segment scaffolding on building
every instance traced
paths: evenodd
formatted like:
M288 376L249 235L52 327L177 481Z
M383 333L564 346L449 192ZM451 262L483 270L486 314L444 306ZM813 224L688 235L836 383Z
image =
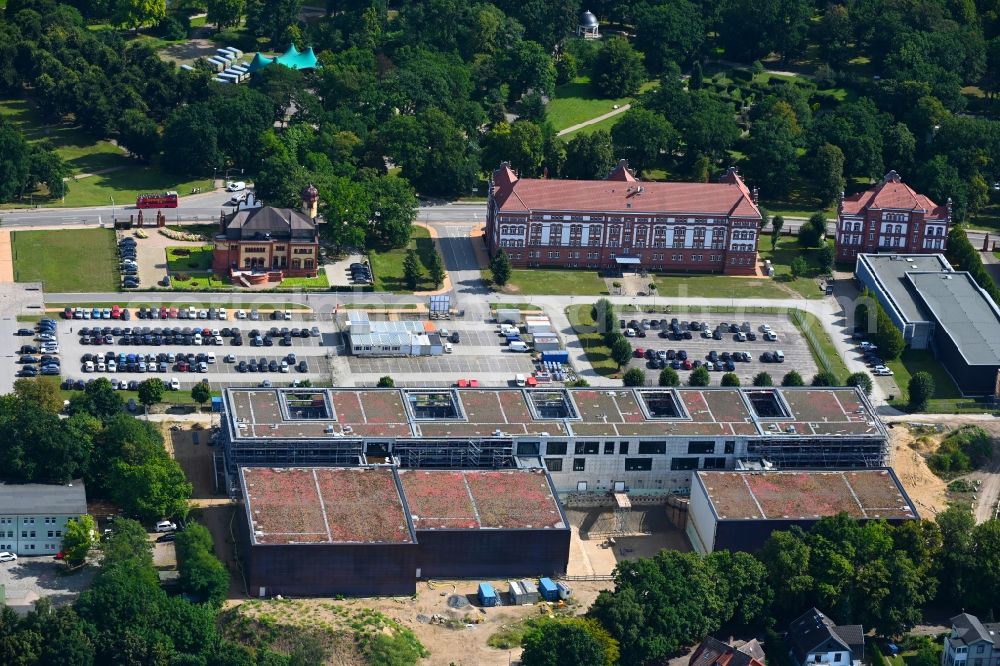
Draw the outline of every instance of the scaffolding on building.
M819 438L804 442L800 440L775 438L756 441L748 443L748 457L770 461L777 469L802 468L874 468L890 466L890 448L887 439L881 438L847 439Z

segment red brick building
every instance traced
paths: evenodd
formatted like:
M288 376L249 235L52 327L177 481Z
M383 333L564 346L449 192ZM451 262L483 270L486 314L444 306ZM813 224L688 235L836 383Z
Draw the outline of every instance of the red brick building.
M593 181L519 178L505 162L491 177L487 216L486 239L491 256L503 247L516 267L550 267L644 270L670 272L722 272L728 274L755 274L757 261L757 243L761 221L755 193L749 190L733 167L716 183L638 182L622 160L606 179Z
M942 253L946 250L951 214L951 199L944 205L940 205L903 183L896 171L890 171L874 189L840 199L836 238L836 260L853 263L859 254L885 252L901 254L926 253Z

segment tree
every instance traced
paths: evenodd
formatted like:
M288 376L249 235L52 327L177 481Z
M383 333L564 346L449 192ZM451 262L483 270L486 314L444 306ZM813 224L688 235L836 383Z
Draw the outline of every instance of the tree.
M633 354L633 350L631 345L625 337L619 335L612 344L610 350L611 357L617 364L620 368L627 365Z
M658 385L662 387L676 387L680 385L680 380L677 372L673 368L665 367L660 372L658 380Z
M112 462L108 482L110 499L120 506L128 514L138 515L145 520L157 520L166 517L185 517L188 511L188 501L192 492L192 485L186 478L178 463L164 454L140 464L131 464L120 459Z
M835 255L833 247L828 243L823 242L816 254L817 261L819 265L821 273L826 274L830 273L833 268L834 264Z
M763 371L756 374L753 379L753 386L758 387L766 387L773 386L773 381L772 376L768 373Z
M981 573L976 567L974 552L975 548L973 537L976 524L974 515L968 506L964 504L953 503L935 517L935 523L940 527L941 543L936 565L938 576L943 583L938 589L938 596L944 603L965 604L969 596L982 582Z
M840 386L840 379L834 374L827 371L823 371L814 375L811 381L811 386L818 387L827 387Z
M507 284L511 276L512 269L509 256L502 247L494 256L490 264L490 269L492 277L492 282L497 286L502 287Z
M215 605L220 605L225 600L229 585L229 577L224 564L214 555L212 535L206 527L198 523L191 523L178 533L175 544L180 575L180 585L182 590L196 599Z
M246 7L246 26L251 33L257 36L268 37L272 43L278 43L288 27L294 24L298 19L301 4L301 0L248 0Z
M871 335L873 343L878 347L880 355L886 360L894 360L900 357L905 347L905 339L902 332L897 328L892 320L878 301L873 299L875 307L875 329Z
M602 590L586 615L595 619L618 641L621 650L620 663L627 664L659 663L683 647L718 629L729 618L732 607L729 600L720 597L713 569L699 554L664 550L650 558L620 562L615 572L615 586L613 591Z
M207 104L192 104L176 110L167 121L163 132L164 166L172 172L190 174L205 173L222 164L224 156L219 148L218 123Z
M211 399L211 390L208 384L203 382L199 382L192 387L191 392L192 399L200 405L203 405Z
M642 55L634 49L627 39L619 36L609 38L595 58L592 69L592 81L600 95L607 98L619 98L635 94L646 78Z
M481 158L484 170L488 170L503 161L508 161L514 170L526 176L539 175L543 159L542 145L543 141L541 127L529 121L522 120L511 124L504 122L498 123L484 137L484 147Z
M866 396L870 396L873 386L872 378L866 372L860 371L848 375L845 381L845 385L862 388Z
M57 384L37 378L20 378L15 380L13 386L14 394L27 404L31 404L53 414L59 414L63 408L63 400Z
M908 386L909 400L908 409L911 411L923 411L927 409L928 401L933 397L935 390L935 383L932 375L925 371L921 371L914 374L910 379Z
M830 206L844 190L845 185L844 172L844 152L837 146L829 143L825 143L817 148L811 161L810 168L814 190L823 207Z
M429 276L435 288L442 288L446 273L440 255L435 249L431 255L430 260L430 265L427 267Z
M804 386L804 382L800 374L797 371L793 370L785 374L782 380L781 385L784 387L793 387Z
M706 367L702 365L693 370L689 377L688 384L691 386L708 386L711 381L709 373Z
M640 368L630 368L623 374L623 385L631 387L640 387L646 385L646 373Z
M718 550L706 556L705 563L711 572L718 588L717 593L719 597L731 600L731 620L736 624L746 626L754 624L768 617L773 596L773 592L767 580L768 571L761 561L749 553Z
M775 215L772 220L772 230L771 234L772 242L772 247L776 249L777 248L784 222L783 216L779 215Z
M542 622L540 626L534 627L526 632L522 640L523 651L520 662L526 666L613 666L618 663L618 645L605 629L593 620L582 618L569 618Z
M678 143L678 135L671 124L661 115L653 111L639 108L628 110L621 119L611 130L611 135L618 154L628 160L631 167L638 172L654 165L659 158L661 152L670 152Z
M117 26L136 30L141 26L156 23L166 16L166 5L165 0L110 0L109 6L111 22Z
M417 286L422 278L422 271L419 264L417 255L415 249L408 249L403 262L404 276L404 282L411 291L416 290Z
M119 145L125 148L132 154L145 161L160 152L160 136L158 124L139 109L126 109L118 126L119 135L118 140Z
M726 372L722 377L720 381L720 385L730 387L736 387L740 386L740 381L739 377L736 373L730 372Z
M71 399L69 410L70 413L86 412L102 420L107 420L122 414L123 402L120 396L111 386L110 382L107 378L101 377L87 384L83 394L79 394Z
M544 48L536 42L528 40L519 40L507 49L504 63L505 79L510 87L510 96L513 101L519 99L529 91L534 91L546 96L551 96L554 92L556 77L556 68L551 58Z
M576 133L566 146L566 165L564 171L564 175L569 178L587 180L603 179L615 167L615 155L611 135L607 130L598 130L592 133L580 132Z
M380 388L390 388L395 387L394 380L391 376L386 375L379 378L376 386Z
M796 114L788 102L781 100L772 103L765 116L753 122L746 147L747 159L746 168L749 176L759 182L767 182L779 193L783 194L788 191L791 181L798 170L798 152L801 130Z
M162 381L158 378L151 378L141 382L138 389L138 397L140 402L148 408L162 400L165 388Z
M688 0L677 0L668 4L642 5L637 13L635 24L637 26L636 47L645 54L645 60L652 72L659 72L669 63L686 62L700 50L705 38L706 33L699 7Z
M22 132L13 125L3 121L0 125L0 155L4 156L0 163L0 201L11 201L15 195L20 193L28 177L30 169L30 150Z
M790 263L790 274L793 279L797 279L805 275L808 269L808 266L804 258L800 256L796 256Z
M750 0L746 2L724 3L719 28L720 41L726 52L727 57L745 62L749 62L767 55L773 51L778 53L785 59L800 52L808 32L813 12L812 3L805 0Z
M211 23L215 24L219 31L225 26L238 25L245 9L246 4L245 0L206 0L207 13L206 20Z
M61 545L61 550L65 555L65 561L72 566L83 564L92 546L94 545L97 533L97 526L92 515L82 515L75 519L69 519L66 524Z
M801 226L798 235L800 246L804 248L809 248L818 246L826 233L826 221L825 216L821 213L814 213L805 224Z

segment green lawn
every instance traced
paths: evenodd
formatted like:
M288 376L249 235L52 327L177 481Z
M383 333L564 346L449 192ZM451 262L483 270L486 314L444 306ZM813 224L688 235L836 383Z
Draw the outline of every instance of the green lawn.
M791 316L792 321L805 338L817 367L822 371L830 371L842 381L845 381L850 372L841 356L823 325L813 314L797 309ZM811 378L803 378L807 380Z
M775 279L798 293L805 298L812 299L817 299L823 296L817 280L821 273L818 259L819 248L802 248L795 236L782 236L779 241L777 250L773 249L772 238L769 233L764 233L759 240L758 245L760 260L771 260L775 270ZM806 261L808 268L806 275L797 279L792 279L790 266L792 261L797 257L801 257ZM829 238L828 243L832 248L834 240Z
M206 245L201 247L170 247L166 248L167 266L168 270L172 273L178 272L205 271L211 270L212 265L213 245Z
M109 229L87 229L81 230L37 231L12 231L12 246L15 280L19 282L41 281L47 293L117 291L119 287L114 232Z
M568 141L574 136L580 133L591 133L600 130L604 130L609 131L622 119L624 114L620 114L607 118L597 123L592 124L562 135L563 140Z
M428 291L436 288L427 277L427 268L436 249L428 231L425 227L413 226L411 236L411 240L407 247L383 250L372 250L368 253L375 282L374 286L376 291L386 291L402 293L412 293L412 291ZM405 285L404 278L403 262L408 248L415 248L423 270L423 278L418 284L416 290L411 290Z
M546 295L550 294L573 295L607 295L607 287L596 271L571 269L513 269L508 284L502 289L506 293L521 295ZM489 269L482 271L483 279L489 283L493 282Z
M591 315L591 303L590 304L576 305L566 309L566 314L584 349L589 362L597 373L603 376L611 377L619 376L619 367L610 356L610 350L605 344L603 336L596 328L595 323Z
M281 282L280 287L285 288L301 288L318 289L316 288L326 289L330 286L325 272L325 268L320 268L315 278L297 277L287 277Z
M110 142L96 139L71 122L49 122L24 99L0 100L0 116L18 127L30 142L49 141L70 168L74 176L110 169L118 169L112 172L71 181L65 200L51 200L45 190L38 190L28 201L35 204L72 207L110 204L111 197L121 206L133 203L137 194L142 192L174 190L182 195L189 194L193 187L210 188L212 182L205 178L194 179L166 174L157 165L144 165L129 157ZM23 201L13 205L24 205Z
M557 87L554 95L546 107L548 119L556 130L560 130L612 111L615 105L622 105L631 103L634 99L630 98L609 99L598 97L598 92L591 87L589 76L580 76L570 82Z
M937 359L928 350L914 350L907 348L899 359L886 362L887 366L894 372L893 378L899 390L891 404L900 409L905 409L909 400L908 385L913 374L923 371L929 372L934 379L935 389L934 397L930 402L926 411L930 413L997 412L995 408L971 398L963 397L951 378Z
M730 276L714 274L680 275L657 275L652 278L657 287L654 295L668 297L701 297L742 299L753 298L768 298L785 299L795 297L781 288L775 281L769 278L761 278Z

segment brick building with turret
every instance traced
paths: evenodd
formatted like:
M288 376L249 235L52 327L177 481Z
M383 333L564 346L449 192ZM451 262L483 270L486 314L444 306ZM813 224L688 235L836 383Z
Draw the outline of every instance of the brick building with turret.
M732 167L715 183L639 182L622 159L603 181L519 178L506 162L491 175L488 199L486 241L491 256L504 248L514 267L552 267L656 271L661 272L716 272L749 276L757 273L757 244L762 220L756 197Z
M937 204L927 196L918 193L903 182L897 172L891 170L874 188L848 197L842 197L839 205L836 236L836 261L854 263L859 255L886 252L897 254L937 254L945 252L951 217L951 199L944 205Z

